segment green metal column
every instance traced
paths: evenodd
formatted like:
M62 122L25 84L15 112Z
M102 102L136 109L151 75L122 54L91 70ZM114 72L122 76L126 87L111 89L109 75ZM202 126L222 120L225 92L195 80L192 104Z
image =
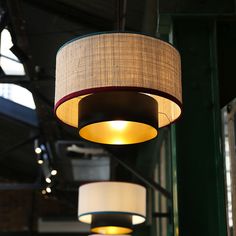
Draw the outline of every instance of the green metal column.
M216 41L216 26L214 21L207 18L184 18L180 19L174 19L174 40L175 44L180 51L182 60L183 100L184 105L183 114L183 118L176 124L176 147L178 178L179 235L184 236L226 236L226 222L224 190L224 163L221 148L221 129L220 112L218 96L217 60Z

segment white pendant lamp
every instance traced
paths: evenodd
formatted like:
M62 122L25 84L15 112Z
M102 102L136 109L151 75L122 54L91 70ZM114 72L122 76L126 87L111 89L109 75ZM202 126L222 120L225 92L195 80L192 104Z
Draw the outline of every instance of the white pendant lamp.
M139 224L145 222L146 212L146 189L142 186L136 184L123 182L96 182L83 185L79 188L79 194L78 217L80 221L86 223L91 224L91 232L101 234L128 234L132 232L133 225Z

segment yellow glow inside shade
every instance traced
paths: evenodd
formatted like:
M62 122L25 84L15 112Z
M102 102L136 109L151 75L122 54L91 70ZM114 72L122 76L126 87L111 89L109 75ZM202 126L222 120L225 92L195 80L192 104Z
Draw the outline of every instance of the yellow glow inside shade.
M126 121L118 120L113 120L115 121L110 121L109 125L111 125L111 128L118 131L122 131L126 129L127 125L127 122Z
M86 126L80 129L79 133L82 138L95 142L106 144L113 144L117 145L138 143L146 141L156 137L158 133L156 129L149 125L142 123L130 121L114 120L116 121L107 121L95 123Z
M110 234L108 235L112 234L114 235L121 234L127 234L132 232L132 229L124 227L112 226L103 226L99 227L96 227L91 229L91 230L93 233L104 234Z

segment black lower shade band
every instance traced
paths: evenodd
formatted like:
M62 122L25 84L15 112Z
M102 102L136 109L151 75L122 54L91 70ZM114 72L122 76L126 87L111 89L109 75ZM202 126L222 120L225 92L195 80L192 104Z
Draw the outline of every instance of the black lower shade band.
M147 124L158 130L158 105L155 99L148 95L136 92L124 91L115 91L113 92L106 92L93 94L85 97L79 103L79 118L78 116L79 123L78 128L80 129L85 126L90 124L95 123L106 121L117 120L121 120L132 121Z
M91 228L101 227L106 226L114 226L128 228L132 229L132 215L126 214L95 214L93 215L92 216L92 221Z

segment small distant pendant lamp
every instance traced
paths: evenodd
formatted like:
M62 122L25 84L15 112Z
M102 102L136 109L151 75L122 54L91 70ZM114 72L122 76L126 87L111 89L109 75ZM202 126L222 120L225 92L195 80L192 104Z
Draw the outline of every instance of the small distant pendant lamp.
M91 235L87 235L90 236L106 236L103 234L89 234ZM118 234L115 236L130 236L132 235L124 234Z
M86 223L91 224L91 232L99 234L130 234L133 230L133 225L139 224L145 222L146 210L146 189L142 186L135 184L123 182L96 182L83 185L79 188L79 196L78 217L80 221Z
M181 69L180 56L177 50L170 44L150 36L134 33L127 33L120 32L116 33L104 33L91 35L75 39L69 42L62 47L57 54L56 67L55 113L58 119L68 125L78 128L79 135L83 138L94 142L106 144L133 144L147 141L157 136L159 128L169 125L178 119L181 115L182 103L181 78Z

